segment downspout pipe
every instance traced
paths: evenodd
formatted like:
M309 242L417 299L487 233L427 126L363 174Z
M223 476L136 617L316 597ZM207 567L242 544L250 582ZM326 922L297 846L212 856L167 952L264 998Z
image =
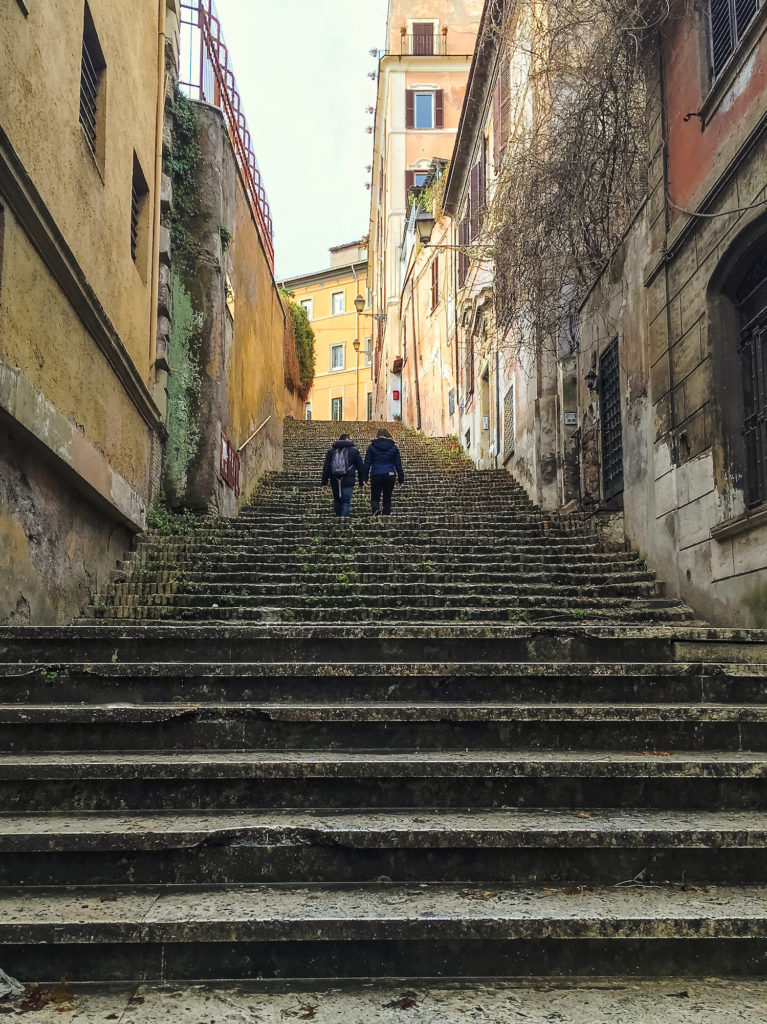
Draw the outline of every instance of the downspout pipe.
M411 308L413 335L413 347L414 375L416 406L416 426L419 431L421 428L421 416L420 393L418 361L418 350L416 320L415 309L415 292L412 277L411 280Z
M149 369L153 379L156 375L155 366L157 355L159 285L159 250L161 207L162 163L162 143L165 105L167 86L167 77L165 69L165 45L166 41L165 24L167 0L158 0L157 84L156 105L154 187L153 198L153 222L151 260L150 315L149 334L150 339L149 352Z

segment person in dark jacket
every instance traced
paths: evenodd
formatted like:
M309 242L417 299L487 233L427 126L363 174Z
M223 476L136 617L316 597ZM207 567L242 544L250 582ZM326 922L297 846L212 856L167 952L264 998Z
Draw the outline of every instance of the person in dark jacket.
M392 498L395 482L402 486L404 482L404 476L399 449L386 429L378 429L376 438L372 441L367 450L364 465L363 483L370 482L371 494L371 506L373 515L381 515L381 499L383 499L383 515L390 515Z
M335 516L349 518L356 474L359 478L360 485L363 486L364 468L360 452L351 440L349 434L342 434L326 454L322 475L322 486L326 491L329 483L332 488ZM346 472L340 472L346 466Z

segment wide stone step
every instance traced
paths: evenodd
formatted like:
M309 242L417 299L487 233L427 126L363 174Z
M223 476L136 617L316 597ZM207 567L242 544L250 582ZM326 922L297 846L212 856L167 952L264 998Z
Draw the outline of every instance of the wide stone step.
M358 1022L401 1024L404 1008L410 1020L441 1024L462 1024L474 1018L498 1023L516 1019L536 1022L566 1021L570 1024L628 1021L651 1021L655 1024L720 1024L724 1021L737 1021L741 1024L763 1024L763 982L743 977L727 979L665 978L638 981L625 974L606 983L597 978L543 978L502 981L479 978L452 980L421 979L337 982L317 980L309 982L248 981L199 984L154 984L70 985L78 1013L83 1021L128 1020L141 1024L153 1024L158 1018L168 1024L189 1020L228 1022L257 1021L261 1024L285 1024L286 1019L310 1019L320 1011L323 1024L350 1024Z
M470 751L302 751L54 752L0 754L0 801L7 812L200 809L211 810L297 807L497 807L549 806L588 809L602 807L760 809L767 807L767 752L740 751L486 750Z
M732 884L767 882L767 815L763 812L653 811L636 811L611 808L580 812L553 808L498 810L431 809L418 811L321 809L314 812L293 808L284 811L197 813L10 815L0 817L0 881L4 885L124 884L126 876L135 884L195 885L244 883L369 882L384 876L395 882L458 882L468 880L496 883L615 884L641 877L645 883Z
M712 703L735 710L744 706L764 707L767 702L767 667L762 665L634 663L630 664L532 663L393 663L253 662L228 663L182 662L49 662L42 661L24 664L0 664L0 699L8 707L31 702L49 706L51 702L169 704L218 701L227 703L264 701L333 702L341 708L348 703L373 701L447 704L460 702L526 702L555 710L559 703L626 704L650 704L661 709L668 704Z
M566 675L568 662L615 663L693 661L704 663L747 662L753 666L767 661L767 631L702 627L698 625L554 624L337 624L229 624L225 631L211 624L141 626L111 623L60 627L0 627L0 662L52 666L71 661L166 663L176 661L225 663L262 661L293 665L298 662L333 663L333 672L344 672L344 664L368 662L374 676L383 661L398 673L402 663L462 663L486 660L493 663L555 662Z
M683 889L677 886L613 887L573 892L568 888L381 884L377 885L296 888L263 886L195 887L185 891L122 887L118 895L113 889L87 887L61 891L7 890L0 899L0 939L8 972L60 976L75 980L105 980L283 976L378 976L498 974L582 973L599 965L599 974L623 973L629 965L640 974L686 973L702 976L734 970L741 974L761 974L767 949L767 890L758 886ZM92 950L101 942L118 954L94 964Z

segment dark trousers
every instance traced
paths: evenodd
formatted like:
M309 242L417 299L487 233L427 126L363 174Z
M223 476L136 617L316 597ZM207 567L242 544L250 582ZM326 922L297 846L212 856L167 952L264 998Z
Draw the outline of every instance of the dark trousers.
M330 481L333 494L334 506L334 511L336 516L345 517L349 517L354 490L354 483L348 486L344 484L342 480L334 479Z
M383 515L391 515L391 508L392 496L396 481L396 475L372 475L370 479L371 497L371 507L373 512L376 513L380 510L381 499L383 496Z

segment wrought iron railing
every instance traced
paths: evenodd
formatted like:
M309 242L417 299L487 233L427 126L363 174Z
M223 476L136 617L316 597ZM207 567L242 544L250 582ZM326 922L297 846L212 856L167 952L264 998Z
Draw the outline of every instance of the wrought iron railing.
M435 55L445 55L447 51L447 39L446 30L441 32L408 34L403 33L400 38L400 55L430 56Z
M253 147L251 134L245 116L219 18L213 0L181 0L181 27L180 86L191 98L212 104L222 110L226 119L237 161L244 180L249 202L272 267L274 262L273 226L270 208Z

